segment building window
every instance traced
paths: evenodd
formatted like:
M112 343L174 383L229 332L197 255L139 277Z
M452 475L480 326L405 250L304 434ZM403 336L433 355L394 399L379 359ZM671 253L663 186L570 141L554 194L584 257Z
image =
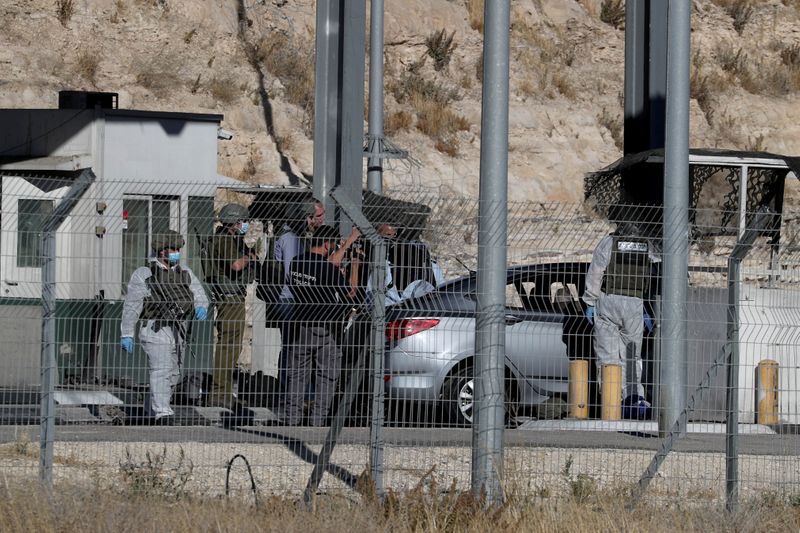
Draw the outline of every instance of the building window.
M42 266L41 247L43 226L46 220L53 210L54 204L53 200L18 199L17 253L17 267L38 267Z

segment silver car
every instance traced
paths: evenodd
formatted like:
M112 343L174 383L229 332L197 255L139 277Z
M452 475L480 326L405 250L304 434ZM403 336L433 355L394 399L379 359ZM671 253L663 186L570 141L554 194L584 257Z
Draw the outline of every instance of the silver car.
M422 411L425 421L433 422L435 414L449 424L468 425L472 423L475 327L477 280L474 274L447 283L425 296L399 303L387 309L385 380L388 401L398 405L417 404L411 411ZM552 263L511 267L507 271L505 319L506 325L505 391L508 423L520 412L540 405L552 398L565 398L568 387L568 344L574 356L591 357L591 326L585 321L579 299L588 263Z

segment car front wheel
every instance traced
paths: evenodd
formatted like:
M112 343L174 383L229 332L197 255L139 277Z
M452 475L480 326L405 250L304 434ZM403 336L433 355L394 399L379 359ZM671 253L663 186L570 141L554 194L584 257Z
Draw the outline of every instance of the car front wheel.
M459 427L470 427L473 423L475 395L475 387L474 372L472 366L466 366L452 372L445 380L443 384L441 397L444 422ZM505 400L506 414L505 419L506 427L514 427L519 404L515 382L507 369L505 375Z

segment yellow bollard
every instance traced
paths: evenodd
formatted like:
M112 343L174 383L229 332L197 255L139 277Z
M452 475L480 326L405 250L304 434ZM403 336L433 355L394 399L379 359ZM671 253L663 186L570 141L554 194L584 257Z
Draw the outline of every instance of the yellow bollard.
M617 365L603 365L601 372L602 381L601 392L602 396L601 415L602 420L621 420L621 366Z
M569 407L569 418L584 419L588 418L588 406L589 384L588 374L589 370L589 361L585 360L574 360L569 362L569 389L568 393Z
M767 425L776 425L778 422L778 377L779 363L773 360L766 359L759 362L756 371L756 423Z

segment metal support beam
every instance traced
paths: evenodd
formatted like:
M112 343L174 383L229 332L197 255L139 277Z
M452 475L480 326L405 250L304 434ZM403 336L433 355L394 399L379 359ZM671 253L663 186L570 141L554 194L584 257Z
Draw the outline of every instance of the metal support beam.
M42 280L42 320L40 418L40 443L39 472L41 480L47 487L52 487L55 431L55 403L54 398L56 378L58 371L56 356L57 345L56 340L56 233L61 224L96 178L91 169L84 169L43 225L41 254L42 260L41 272Z
M314 171L313 184L314 196L324 204L326 209L326 222L331 224L335 220L334 204L329 197L330 192L335 186L347 191L349 196L360 205L363 176L363 109L364 105L366 6L365 1L327 0L318 0L316 10L315 120L314 127ZM342 226L343 233L349 232L349 221Z
M384 19L384 0L371 0L370 17L370 51L369 74L369 106L368 133L371 141L370 146L372 152L381 153L383 144L383 106L384 102L383 73ZM367 185L369 190L378 194L382 193L383 175L383 162L380 156L373 155L368 158L367 169Z
M485 495L488 504L502 501L503 447L505 413L504 398L505 322L504 318L506 273L509 83L509 48L510 0L497 0L484 3L484 65L481 125L480 191L479 208L476 334L475 339L475 398L472 446L472 491L475 496Z
M671 0L669 4L669 33L667 105L664 176L664 252L661 354L659 432L662 438L679 417L687 396L687 325L686 298L688 287L688 244L689 234L688 211L689 187L689 85L691 0Z

